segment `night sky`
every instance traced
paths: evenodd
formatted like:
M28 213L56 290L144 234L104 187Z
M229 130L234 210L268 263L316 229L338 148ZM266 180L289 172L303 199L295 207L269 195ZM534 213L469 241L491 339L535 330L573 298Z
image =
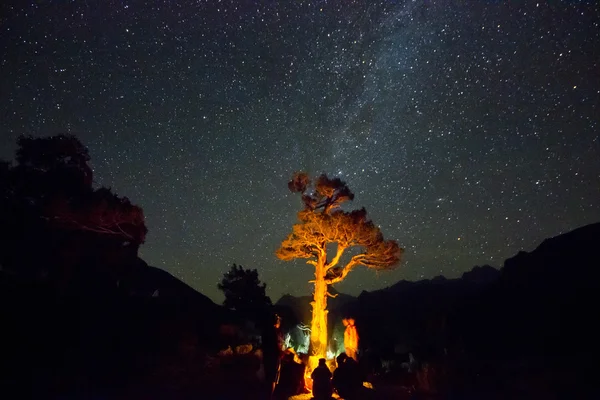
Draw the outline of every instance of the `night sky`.
M442 275L455 278L475 265L501 266L504 260L522 250L532 251L543 239L600 220L600 4L596 1L463 1L249 1L6 1L0 7L0 158L11 159L18 134L48 135L65 132L76 134L90 149L95 180L143 207L149 232L140 256L151 265L163 268L220 303L217 282L233 262L258 270L274 301L284 293L310 294L311 267L301 261L288 263L277 260L273 253L289 231L301 206L299 197L288 192L287 182L295 169L343 177L356 195L353 206L365 206L387 239L396 239L406 250L405 262L394 272L377 274L363 268L355 270L336 289L352 294L387 286L401 279L417 280Z

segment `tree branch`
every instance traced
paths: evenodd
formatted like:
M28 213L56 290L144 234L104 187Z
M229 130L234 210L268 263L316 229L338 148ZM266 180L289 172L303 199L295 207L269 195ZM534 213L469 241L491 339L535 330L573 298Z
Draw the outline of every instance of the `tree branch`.
M118 231L98 225L94 227L82 224L74 219L70 218L54 217L62 222L70 223L73 227L73 229L92 232L96 233L112 235L119 236L124 236L129 239L133 239L133 236L122 230L118 223L112 224L118 228Z
M320 246L316 246L318 249L319 253L319 257L326 260L326 256L327 256L325 248L324 248Z
M338 242L337 247L337 251L335 256L332 260L332 261L327 264L325 270L327 271L337 265L341 257L346 249L346 247L342 245Z
M326 281L327 284L334 284L339 282L345 279L348 274L356 265L360 264L362 259L366 255L362 254L361 254L354 256L348 263L341 271L341 274L337 276L327 280Z

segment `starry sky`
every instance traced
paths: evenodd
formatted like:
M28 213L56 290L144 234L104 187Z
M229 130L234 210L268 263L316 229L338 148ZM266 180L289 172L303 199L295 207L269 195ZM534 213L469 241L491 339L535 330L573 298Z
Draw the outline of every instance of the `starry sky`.
M407 251L402 267L388 274L356 269L336 289L352 294L384 287L402 279L415 280L437 276L456 277L478 264L501 266L504 260L522 250L533 250L543 239L600 220L600 4L596 1L387 1L155 0L22 1L6 0L0 6L0 158L12 159L18 134L41 136L66 132L76 134L90 149L96 184L108 186L144 208L149 233L140 255L151 265L163 268L218 302L223 300L215 285L233 262L258 271L274 301L284 294L309 295L312 269L302 261L285 263L276 259L273 253L290 230L301 200L287 190L287 182L295 169L343 177L356 195L353 206L366 208L387 239L396 239Z

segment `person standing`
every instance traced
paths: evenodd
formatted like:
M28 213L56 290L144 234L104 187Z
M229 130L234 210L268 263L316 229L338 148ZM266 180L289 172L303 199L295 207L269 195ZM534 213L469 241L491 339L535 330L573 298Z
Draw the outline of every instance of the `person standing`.
M344 338L344 345L347 356L357 361L358 345L359 338L357 330L355 324L355 320L352 318L347 318L342 321L345 327Z
M274 391L279 379L281 364L283 341L283 336L281 332L281 320L278 314L272 315L271 323L266 323L262 333L263 361L265 376L265 380L267 387L267 399L272 399L273 397Z

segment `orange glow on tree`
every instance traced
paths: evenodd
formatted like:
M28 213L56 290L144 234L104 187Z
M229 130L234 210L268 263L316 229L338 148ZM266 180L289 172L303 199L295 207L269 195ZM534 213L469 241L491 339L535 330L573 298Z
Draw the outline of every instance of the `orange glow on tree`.
M312 314L308 370L312 371L316 366L319 358L325 358L327 349L327 308L328 286L343 281L351 270L360 265L377 270L386 270L394 268L399 262L403 251L394 240L385 240L379 228L370 221L364 208L348 212L340 210L340 205L355 197L346 184L338 178L329 179L325 174L318 177L313 188L308 174L299 172L294 175L288 186L292 192L301 194L304 207L298 214L299 222L293 226L292 231L282 243L276 254L279 259L286 261L302 258L308 259L307 263L315 267L314 291L312 304ZM362 249L360 253L352 256L344 266L339 265L345 251L354 247ZM328 254L328 245L337 244L334 254Z

